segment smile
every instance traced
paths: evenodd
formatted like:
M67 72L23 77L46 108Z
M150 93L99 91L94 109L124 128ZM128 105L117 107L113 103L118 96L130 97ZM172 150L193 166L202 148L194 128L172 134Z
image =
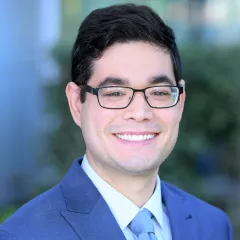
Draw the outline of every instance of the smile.
M152 134L115 134L116 137L123 140L133 142L139 141L137 142L143 141L150 140L156 137L158 135L156 134L150 133Z

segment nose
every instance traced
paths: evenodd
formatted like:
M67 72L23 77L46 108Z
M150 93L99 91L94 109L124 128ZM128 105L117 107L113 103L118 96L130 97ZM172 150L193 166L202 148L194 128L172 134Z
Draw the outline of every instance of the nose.
M152 119L153 112L152 114L152 109L148 104L146 100L143 92L136 92L134 95L132 100L130 104L125 110L123 116L125 120L129 120L130 119L134 120L138 122L150 120Z

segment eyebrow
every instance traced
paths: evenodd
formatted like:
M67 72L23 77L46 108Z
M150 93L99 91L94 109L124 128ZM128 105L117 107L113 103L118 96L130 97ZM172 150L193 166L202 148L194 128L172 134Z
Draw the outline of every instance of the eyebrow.
M149 82L150 85L165 84L174 85L174 82L176 82L172 80L166 75L161 75L153 77L152 77Z
M107 77L97 85L98 88L108 86L110 85L115 86L127 86L129 85L129 81L126 79L121 78L117 77ZM152 77L151 77L147 83L150 85L166 84L173 85L174 83L174 81L170 79L167 75L160 75Z
M129 81L125 79L116 77L107 77L97 85L99 86L97 87L103 87L111 85L118 86L129 85Z

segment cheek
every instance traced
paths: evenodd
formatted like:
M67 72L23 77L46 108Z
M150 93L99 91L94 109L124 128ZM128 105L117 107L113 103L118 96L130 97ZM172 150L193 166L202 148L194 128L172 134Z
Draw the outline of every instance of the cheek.
M108 133L107 128L108 130L108 127L115 117L116 113L112 110L105 109L99 106L98 102L94 101L87 101L84 105L81 117L82 127L82 131L86 133L89 132L89 134L93 135L96 137L102 138L104 134Z
M162 124L163 131L165 131L165 133L171 133L177 131L179 124L181 118L179 109L171 108L167 109L162 109L161 113L159 114L160 124Z

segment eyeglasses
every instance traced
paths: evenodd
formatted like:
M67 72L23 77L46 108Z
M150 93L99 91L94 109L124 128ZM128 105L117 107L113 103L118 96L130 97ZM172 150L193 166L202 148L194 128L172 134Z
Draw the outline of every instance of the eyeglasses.
M88 85L82 85L81 88L87 92L97 96L99 104L101 107L109 109L123 109L129 106L132 100L135 93L138 92L143 92L146 100L150 107L155 108L169 108L174 106L178 103L180 94L184 93L183 92L183 88L181 85L177 86L168 86L170 85L148 87L144 89L135 89L128 87L109 86L107 87L94 88Z

